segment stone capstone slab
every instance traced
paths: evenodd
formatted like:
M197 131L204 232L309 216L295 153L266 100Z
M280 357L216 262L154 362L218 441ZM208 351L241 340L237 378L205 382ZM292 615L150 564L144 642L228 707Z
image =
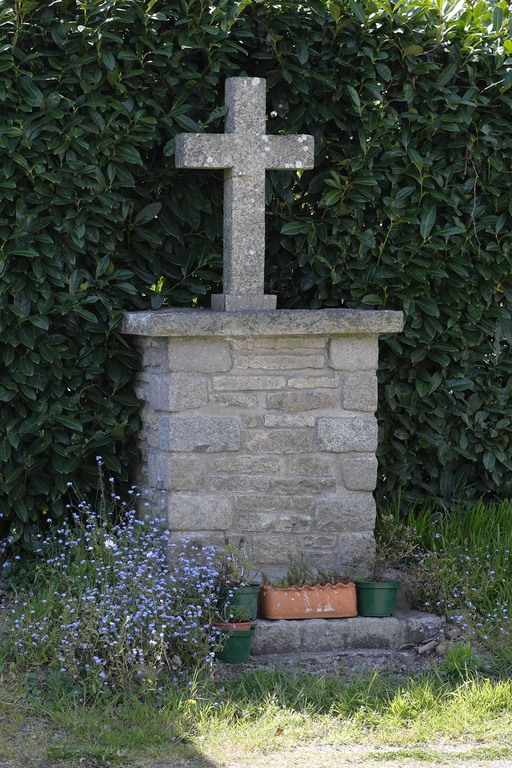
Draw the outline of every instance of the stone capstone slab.
M257 620L254 624L256 630L251 647L251 654L255 656L301 652L309 653L358 649L373 649L396 650L409 645L418 645L438 636L443 628L444 620L440 617L418 611L407 611L391 617L375 618L358 616L344 619L311 619L284 621Z
M216 312L204 309L167 308L155 311L127 313L122 321L121 332L137 336L164 337L216 337L273 336L354 335L354 339L341 339L348 344L331 345L330 355L332 367L342 370L358 370L359 359L363 359L365 369L377 368L377 339L365 346L365 353L360 355L357 351L360 334L378 335L385 333L395 333L403 330L403 316L401 312L387 310L371 311L343 309L303 310L270 310L227 312Z

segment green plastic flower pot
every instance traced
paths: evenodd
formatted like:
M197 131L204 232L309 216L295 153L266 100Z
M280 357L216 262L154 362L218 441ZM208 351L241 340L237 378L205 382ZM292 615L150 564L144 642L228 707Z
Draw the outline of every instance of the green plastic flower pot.
M359 615L367 617L385 617L393 615L396 607L397 593L399 586L399 582L356 582L358 610Z
M250 584L246 586L228 587L220 587L217 605L219 611L228 606L239 606L244 608L248 611L251 620L255 620L257 616L258 599L260 588L260 584Z
M220 630L223 637L224 645L220 651L216 651L215 655L217 659L224 662L233 664L240 663L245 663L249 662L250 648L255 629L243 631L232 631Z

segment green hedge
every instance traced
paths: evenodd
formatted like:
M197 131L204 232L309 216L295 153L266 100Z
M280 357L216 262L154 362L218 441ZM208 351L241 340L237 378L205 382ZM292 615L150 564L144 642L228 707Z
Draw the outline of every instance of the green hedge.
M508 5L477 3L466 12L446 3L442 14L431 3L331 2L280 3L222 0L211 7L196 0L111 0L81 3L0 2L0 345L0 509L4 534L31 536L42 514L63 515L68 484L73 479L85 495L95 487L98 455L126 487L136 454L133 436L139 424L131 380L139 360L117 330L124 311L174 304L209 306L209 295L220 290L222 251L222 182L220 173L174 169L174 135L184 131L223 131L225 76L256 75L268 78L269 132L306 132L316 135L316 168L299 176L287 171L268 172L267 284L284 308L335 306L402 309L407 319L404 333L381 342L380 492L390 494L401 488L406 499L511 497L511 372L512 99L512 46Z

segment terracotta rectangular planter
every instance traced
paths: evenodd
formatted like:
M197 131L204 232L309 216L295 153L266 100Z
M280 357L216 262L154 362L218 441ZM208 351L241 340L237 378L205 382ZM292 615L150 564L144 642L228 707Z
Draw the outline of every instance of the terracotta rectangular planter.
M263 618L275 620L288 619L323 618L342 618L355 617L357 613L357 601L355 583L342 584L341 582L335 585L331 584L299 587L279 588L266 585L262 585L261 592L261 613Z

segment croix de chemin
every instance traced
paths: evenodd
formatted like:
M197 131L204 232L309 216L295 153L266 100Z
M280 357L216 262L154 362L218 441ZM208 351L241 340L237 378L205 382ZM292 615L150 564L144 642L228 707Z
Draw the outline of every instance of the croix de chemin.
M314 165L314 137L309 135L266 135L266 84L263 78L234 77L226 79L225 102L228 109L224 134L180 134L176 136L176 167L225 169L224 192L224 293L212 296L212 310L275 309L277 296L264 295L265 233L265 173L266 169L285 170L311 169Z

